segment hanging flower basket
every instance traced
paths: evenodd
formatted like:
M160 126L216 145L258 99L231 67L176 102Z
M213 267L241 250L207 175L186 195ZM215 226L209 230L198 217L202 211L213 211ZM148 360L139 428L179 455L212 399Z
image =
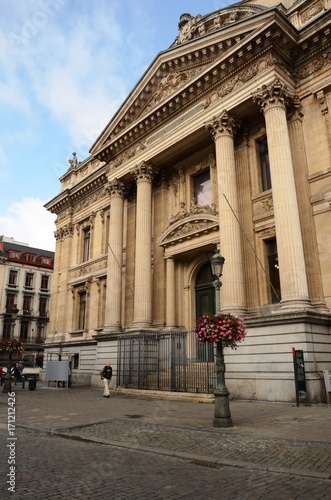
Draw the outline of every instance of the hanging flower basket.
M13 340L4 340L0 342L0 354L3 355L19 355L23 353L25 347L23 343L16 339L11 339Z
M232 349L237 349L239 343L243 341L247 333L246 330L246 326L242 318L239 318L230 314L222 313L219 312L215 315L208 315L204 314L196 320L196 323L194 329L196 336L202 344L211 343L222 344L223 347L229 347Z

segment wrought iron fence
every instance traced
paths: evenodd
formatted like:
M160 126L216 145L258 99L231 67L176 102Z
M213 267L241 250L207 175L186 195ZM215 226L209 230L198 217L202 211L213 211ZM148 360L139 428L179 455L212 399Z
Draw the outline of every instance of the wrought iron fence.
M216 381L214 362L214 350L212 345L202 345L196 340L194 332L182 331L168 331L155 333L146 332L135 334L125 334L120 336L118 350L117 383L119 387L142 389L205 393L213 392Z

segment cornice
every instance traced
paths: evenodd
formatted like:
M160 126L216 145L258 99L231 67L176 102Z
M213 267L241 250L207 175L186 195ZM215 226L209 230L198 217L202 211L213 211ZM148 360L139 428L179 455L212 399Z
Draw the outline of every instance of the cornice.
M44 207L52 213L58 214L69 207L73 207L78 203L105 186L108 180L107 175L108 167L105 165L92 173L73 187L67 189L51 200Z
M298 42L291 52L291 56L295 62L296 68L299 68L312 61L322 53L326 51L331 45L331 9L323 14L319 19L299 31Z

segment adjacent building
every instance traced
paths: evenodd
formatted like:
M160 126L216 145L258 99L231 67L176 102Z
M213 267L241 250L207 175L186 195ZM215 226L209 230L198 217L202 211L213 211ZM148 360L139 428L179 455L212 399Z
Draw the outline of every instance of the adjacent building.
M91 156L80 162L74 154L67 172L61 178L61 192L45 205L56 216L56 245L52 291L52 312L46 343L48 355L67 356L73 361L72 382L98 384L100 368L110 359L115 370L114 381L121 387L212 393L213 385L213 351L198 345L192 330L196 318L203 313L215 311L215 296L209 260L216 247L225 258L221 291L221 310L246 318L248 337L238 350L225 353L227 387L235 398L277 401L295 401L293 351L303 353L300 369L301 395L311 402L325 401L323 370L331 370L331 201L331 75L331 17L330 0L241 1L205 15L182 14L178 26L178 35L170 47L159 53L90 150Z
M33 360L37 357L42 364L44 344L47 335L49 315L50 291L54 260L54 252L30 247L27 243L18 242L13 238L5 237L3 234L0 238L0 306L1 340L16 338L26 345L24 357Z

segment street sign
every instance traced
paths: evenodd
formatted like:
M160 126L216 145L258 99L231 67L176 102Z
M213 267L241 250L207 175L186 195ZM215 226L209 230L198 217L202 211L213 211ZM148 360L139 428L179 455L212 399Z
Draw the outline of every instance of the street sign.
M298 407L300 403L300 399L303 403L305 401L307 396L306 385L305 371L304 362L303 350L297 350L294 348L292 348L293 359L294 369L295 381L296 399L296 403Z

